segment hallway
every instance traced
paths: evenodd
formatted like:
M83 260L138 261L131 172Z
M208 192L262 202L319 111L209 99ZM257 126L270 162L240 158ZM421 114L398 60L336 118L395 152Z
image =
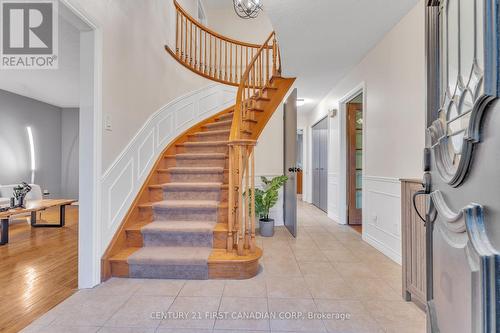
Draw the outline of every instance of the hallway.
M261 274L251 280L205 280L201 281L121 279L114 278L92 290L82 290L40 318L23 332L108 332L156 332L160 333L187 332L332 332L353 333L374 332L425 333L425 314L414 305L401 300L401 284L400 267L361 240L359 234L350 228L337 225L322 212L311 205L299 202L299 236L294 240L284 228L280 227L273 238L257 240L265 248ZM281 317L291 315L295 312L304 317L309 313L329 315L330 318L295 320ZM232 316L246 314L267 318L231 320ZM182 313L187 313L187 319L177 318Z

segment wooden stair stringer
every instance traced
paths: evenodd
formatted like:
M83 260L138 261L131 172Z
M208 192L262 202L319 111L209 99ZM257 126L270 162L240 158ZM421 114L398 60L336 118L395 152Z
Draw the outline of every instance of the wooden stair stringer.
M272 94L260 103L264 104L258 107L262 110L260 110L259 115L256 122L252 123L250 126L250 130L251 134L247 138L257 141L272 116L282 102L285 97L297 78L293 78L273 77L271 81L272 86L264 89L272 89Z
M234 111L234 105L200 122L183 132L169 143L159 156L149 174L135 198L103 255L101 259L101 281L105 281L113 276L112 269L113 263L119 268L121 277L124 277L123 272L125 266L127 254L129 255L136 251L130 252L130 247L128 246L127 229L131 228L138 223L144 223L151 222L152 218L152 214L141 210L141 205L150 202L150 186L161 184L156 170L165 168L166 161L166 157L175 153L176 145L182 144L189 140L189 135L203 131L205 125L216 121L218 117L225 115Z

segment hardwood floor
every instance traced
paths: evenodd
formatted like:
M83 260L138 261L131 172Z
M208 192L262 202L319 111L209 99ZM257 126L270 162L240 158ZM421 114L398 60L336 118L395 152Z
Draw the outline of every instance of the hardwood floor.
M66 211L66 226L62 228L31 228L29 224L24 222L11 224L9 239L9 244L0 247L0 332L18 332L37 318L74 293L77 289L78 225L78 206L67 206ZM42 218L50 222L57 222L59 217L58 207L42 212Z
M349 225L350 227L360 234L362 234L362 225Z

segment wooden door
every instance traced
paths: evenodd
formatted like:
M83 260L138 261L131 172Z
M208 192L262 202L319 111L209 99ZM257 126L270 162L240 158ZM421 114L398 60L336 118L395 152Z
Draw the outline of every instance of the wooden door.
M348 224L354 225L358 225L362 223L362 155L362 138L363 120L362 103L347 103L347 180Z

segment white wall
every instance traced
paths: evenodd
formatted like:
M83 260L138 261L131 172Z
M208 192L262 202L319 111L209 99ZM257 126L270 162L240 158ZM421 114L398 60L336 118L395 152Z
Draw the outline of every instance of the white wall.
M164 45L172 41L175 25L175 13L172 0L112 0L108 1L94 0L74 0L70 1L99 27L102 41L102 85L101 89L103 117L111 117L112 131L102 129L102 170L107 170L148 118L150 116L168 102L195 89L207 86L210 82L182 67L164 50ZM181 4L187 6L188 0L184 0Z
M79 195L79 185L78 181L79 177L79 108L63 108L61 114L61 197L72 199L78 199Z
M424 1L422 0L384 37L350 73L342 79L309 115L309 126L326 115L329 109L335 108L340 110L339 115L330 120L329 161L329 216L345 223L345 157L343 153L344 138L345 114L340 101L358 87L365 87L364 121L364 157L363 238L399 262L401 254L400 237L400 187L398 179L404 177L420 177L422 151L424 147L425 89L425 30ZM310 189L311 175L306 174L306 188ZM306 189L306 198L310 199L310 192Z
M260 179L261 175L270 178L283 175L284 140L283 115L283 103L281 103L262 132L257 145L255 148L255 164L256 186L260 186L262 184ZM270 210L270 217L275 219L276 225L284 225L283 214L283 188L279 192L279 196L277 204Z
M234 11L233 4L229 1L222 6L220 4L212 6L210 1L206 1L204 6L207 18L207 25L216 32L225 36L238 40L251 43L262 44L267 38L273 30L272 24L265 12L259 14L257 18L249 20L239 18Z

